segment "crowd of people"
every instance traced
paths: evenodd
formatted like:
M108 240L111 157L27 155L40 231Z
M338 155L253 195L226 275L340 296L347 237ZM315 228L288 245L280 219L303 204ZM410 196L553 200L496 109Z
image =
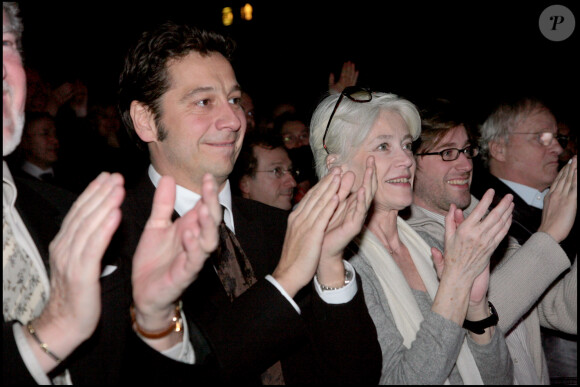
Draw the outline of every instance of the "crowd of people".
M358 86L359 69L350 61L343 64L341 74L329 74L328 87L310 116L284 101L266 113L239 84L231 60L236 45L229 37L190 25L166 22L144 32L126 54L114 97L97 99L80 79L52 86L40 69L25 67L22 58L23 23L16 2L3 3L3 315L4 384L238 383L284 384L577 384L577 246L573 239L577 229L577 183L576 128L556 115L546 102L527 96L501 102L482 124L474 123L456 103L441 98L417 104L399 95Z

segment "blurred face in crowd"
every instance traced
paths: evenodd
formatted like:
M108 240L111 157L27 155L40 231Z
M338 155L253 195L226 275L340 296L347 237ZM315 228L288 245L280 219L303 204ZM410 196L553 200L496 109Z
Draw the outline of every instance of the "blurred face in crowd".
M58 159L59 142L56 136L56 127L53 119L47 117L43 117L28 123L20 146L21 146L25 153L26 160L43 169L46 169L54 164Z
M17 46L16 35L12 32L8 17L3 10L3 156L10 154L17 146L21 139L24 121L24 111L26 96L26 78L21 56Z
M148 145L153 165L161 175L171 175L176 179L176 183L195 192L200 192L204 174L209 172L216 178L221 190L233 168L236 159L239 154L246 128L246 122L244 112L240 105L241 91L230 63L223 55L215 52L205 56L193 51L184 57L168 62L169 87L161 99L161 114L159 127L156 126L155 121L148 109L139 107L130 109L139 135Z
M309 145L309 130L303 122L299 121L289 121L284 123L280 131L282 138L287 149L296 148L302 146Z
M369 156L374 156L375 160L378 185L374 200L374 210L401 210L409 206L412 202L412 187L415 170L415 162L412 151L412 137L404 120L399 114L383 110L379 114L367 137L359 147L354 156L347 164L342 167L344 171L351 170L355 173L356 179L354 187L357 188L361 186L366 167L366 162Z
M560 135L568 137L568 140L565 148L563 148L563 152L559 156L559 160L562 162L566 162L572 157L577 154L576 142L572 135L570 128L566 123L560 122L562 123L558 123L558 132Z
M29 68L25 69L27 81L26 112L47 112L50 95L50 88L47 82L43 80L39 72L36 70Z
M243 197L261 202L276 207L286 210L290 210L292 206L293 191L296 186L296 182L291 172L287 172L292 169L292 163L285 149L281 147L270 149L260 146L253 146L253 153L257 161L256 174L252 177L247 175L242 178L240 182L240 188ZM275 170L277 170L281 176L276 176Z
M453 161L445 161L438 155L417 156L417 166L414 184L414 204L439 214L447 215L451 203L455 204L459 209L466 209L471 202L470 185L472 180L473 164L472 159L468 159L464 153L460 153L458 158ZM464 126L460 125L449 130L433 148L421 149L416 153L430 152L438 152L450 148L463 149L471 144Z
M556 135L558 130L555 118L546 108L536 108L527 115L520 119L511 133L508 144L500 144L494 149L491 143L490 148L493 158L502 164L503 176L498 176L536 189L542 191L550 186L558 172L558 156L563 150L555 137L549 146L545 146L538 142L538 134L542 132L550 132Z
M248 130L255 128L255 114L253 101L249 94L243 92L240 103L244 111L246 119L247 125Z

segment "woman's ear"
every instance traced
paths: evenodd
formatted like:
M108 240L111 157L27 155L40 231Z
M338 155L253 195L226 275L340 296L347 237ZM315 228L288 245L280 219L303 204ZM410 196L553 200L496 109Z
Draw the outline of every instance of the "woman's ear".
M154 118L152 113L149 108L144 105L140 102L136 101L132 101L130 108L130 113L133 123L133 125L137 134L141 140L147 143L157 141L157 130Z
M326 156L326 166L329 171L336 165L338 158L336 155L332 154Z

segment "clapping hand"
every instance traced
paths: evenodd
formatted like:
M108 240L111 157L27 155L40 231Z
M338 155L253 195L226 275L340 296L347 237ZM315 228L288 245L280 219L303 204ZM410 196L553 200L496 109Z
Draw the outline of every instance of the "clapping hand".
M148 331L158 331L166 327L174 313L175 303L187 287L196 279L206 260L217 247L219 240L218 229L222 214L218 199L217 184L212 175L205 174L202 187L202 197L191 210L174 222L171 219L174 209L176 186L173 177L164 176L160 181L155 194L151 215L145 227L133 259L132 279L136 318L139 326Z
M351 192L355 180L355 176L353 172L346 172L342 177L341 185L338 194L340 203L329 223L323 243L322 254L318 272L318 279L324 283L328 283L324 277L324 273L323 266L327 264L334 264L342 261L343 251L351 240L360 233L378 186L376 171L375 158L371 156L367 159L365 172L362 184L355 192Z

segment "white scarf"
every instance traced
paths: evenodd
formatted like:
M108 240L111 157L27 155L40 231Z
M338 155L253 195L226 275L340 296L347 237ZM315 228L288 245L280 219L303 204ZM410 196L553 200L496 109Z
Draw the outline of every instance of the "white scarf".
M403 337L405 347L410 348L411 344L415 339L423 318L412 291L401 270L378 238L369 230L365 228L356 240L361 252L370 263L381 284L394 317L397 328ZM439 281L431 257L430 246L399 216L397 220L398 233L401 241L407 248L432 300L435 296L438 289ZM480 374L472 354L469 349L465 337L456 363L464 384L483 384ZM445 384L449 384L449 380L445 380Z

